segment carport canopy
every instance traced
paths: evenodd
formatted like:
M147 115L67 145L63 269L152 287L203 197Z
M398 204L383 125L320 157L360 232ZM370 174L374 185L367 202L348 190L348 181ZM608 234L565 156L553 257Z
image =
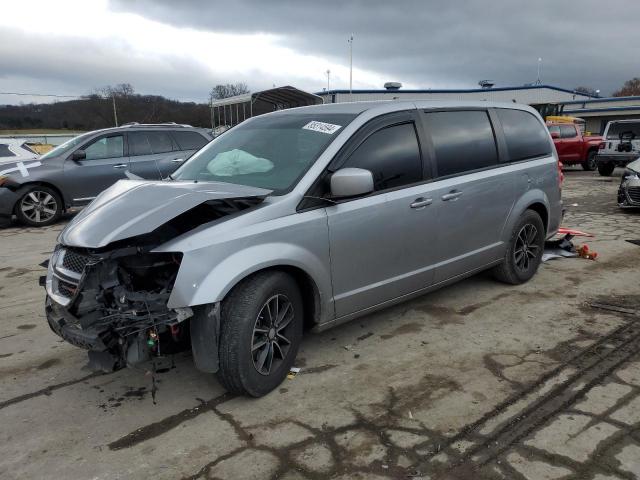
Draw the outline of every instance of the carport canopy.
M291 86L285 86L212 101L211 106L212 126L214 133L222 127L230 128L253 116L285 109L311 105L322 104L323 100L320 96L300 90Z

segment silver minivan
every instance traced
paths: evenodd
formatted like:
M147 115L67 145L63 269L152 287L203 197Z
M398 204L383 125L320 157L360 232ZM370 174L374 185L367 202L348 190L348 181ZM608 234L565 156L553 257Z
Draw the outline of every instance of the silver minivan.
M134 364L178 348L191 348L197 368L216 373L228 391L260 397L273 389L288 375L305 330L319 331L447 285L482 270L491 269L497 279L513 285L528 281L540 264L545 239L555 234L562 217L561 178L554 146L542 119L534 109L516 104L395 101L322 105L280 111L246 120L201 149L165 181L121 180L98 197L63 230L48 266L46 310L49 326L66 340L89 351L90 366L107 371Z

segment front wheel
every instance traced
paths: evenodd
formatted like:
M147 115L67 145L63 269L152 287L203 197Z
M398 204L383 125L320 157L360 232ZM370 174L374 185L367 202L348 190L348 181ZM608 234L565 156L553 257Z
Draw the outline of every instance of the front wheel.
M258 397L263 396L275 388L283 381L293 364L301 341L303 330L303 303L298 287L293 278L283 272L270 271L256 274L241 282L222 303L219 350L220 369L216 375L225 388L230 392Z
M17 202L15 209L16 216L20 222L29 226L40 227L50 225L56 222L61 216L63 209L62 201L59 195L51 188L41 185L33 185L26 190Z
M585 161L581 163L583 170L587 171L591 171L596 170L597 166L596 158L597 152L593 150L588 152L588 155Z
M497 280L514 285L525 283L533 277L540 265L544 247L545 235L545 228L539 214L532 210L527 210L520 218L514 228L502 263L493 269L494 276Z
M616 166L612 163L601 163L597 165L598 171L601 176L611 176Z

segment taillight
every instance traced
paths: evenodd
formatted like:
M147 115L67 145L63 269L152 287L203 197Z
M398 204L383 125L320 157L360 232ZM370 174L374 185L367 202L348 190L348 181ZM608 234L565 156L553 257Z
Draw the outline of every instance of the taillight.
M564 175L562 169L563 165L561 161L559 159L558 162L558 185L561 190L563 183L564 179Z

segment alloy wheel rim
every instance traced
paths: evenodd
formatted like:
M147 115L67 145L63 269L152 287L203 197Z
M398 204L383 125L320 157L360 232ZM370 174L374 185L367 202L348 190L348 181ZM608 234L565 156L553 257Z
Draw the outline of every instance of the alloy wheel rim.
M535 243L538 232L537 228L531 224L525 224L520 230L516 238L516 242L514 250L514 262L517 268L521 271L528 271L533 262L538 255L541 247Z
M251 345L251 354L254 367L258 373L266 376L279 367L287 356L292 345L290 338L290 328L295 315L292 303L284 294L278 294L269 298L263 305L256 319L253 330Z
M593 170L595 170L597 166L595 155L592 155L588 160L590 169Z
M56 199L49 192L35 190L25 195L21 202L20 208L25 217L36 223L42 223L48 221L54 217L58 207Z

